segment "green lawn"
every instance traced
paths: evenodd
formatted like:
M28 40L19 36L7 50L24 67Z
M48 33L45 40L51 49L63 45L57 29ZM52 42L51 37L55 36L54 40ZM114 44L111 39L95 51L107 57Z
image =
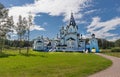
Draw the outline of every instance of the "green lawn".
M119 57L120 59L120 52L109 52L107 53L103 53L111 56Z
M87 77L89 75L104 69L111 65L112 63L112 62L106 59L94 54L74 53L55 52L36 52L31 51L29 55L30 56L27 56L23 54L18 54L18 51L8 50L3 53L0 54L0 77Z

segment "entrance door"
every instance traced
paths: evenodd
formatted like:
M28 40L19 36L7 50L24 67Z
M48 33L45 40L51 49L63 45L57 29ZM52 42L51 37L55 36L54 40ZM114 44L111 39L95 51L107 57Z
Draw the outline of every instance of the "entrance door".
M75 44L75 41L70 39L67 41L67 44L68 48L74 48Z

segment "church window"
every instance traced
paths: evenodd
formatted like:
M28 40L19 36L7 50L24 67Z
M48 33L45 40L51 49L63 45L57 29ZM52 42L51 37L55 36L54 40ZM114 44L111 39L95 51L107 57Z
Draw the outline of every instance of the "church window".
M72 45L74 45L74 41L72 41Z
M72 28L70 28L70 32L72 32Z

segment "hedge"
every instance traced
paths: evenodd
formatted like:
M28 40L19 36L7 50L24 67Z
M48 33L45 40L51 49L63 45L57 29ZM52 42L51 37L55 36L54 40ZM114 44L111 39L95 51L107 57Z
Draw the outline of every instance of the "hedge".
M111 51L112 52L120 52L120 47L114 47L116 48L112 48Z

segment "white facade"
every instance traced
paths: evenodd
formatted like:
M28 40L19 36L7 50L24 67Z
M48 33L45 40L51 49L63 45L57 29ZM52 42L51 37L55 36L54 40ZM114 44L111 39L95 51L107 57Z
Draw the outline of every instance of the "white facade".
M33 49L38 50L44 50L45 46L44 48L44 42L43 37L38 37L38 38L34 40Z
M69 24L67 26L63 26L60 30L60 34L59 32L60 36L58 38L58 35L56 39L49 40L49 42L45 44L45 41L43 37L40 37L35 40L34 41L33 49L36 50L41 50L56 51L84 51L86 50L86 46L85 39L82 38L82 34L79 34L78 31L78 26L77 26L73 16L73 13L71 13L71 16ZM92 48L93 45L93 47L97 47L98 45L97 40L95 44L95 46L92 44L91 43L89 47ZM93 39L94 38L90 39L93 40ZM89 42L92 43L92 41ZM95 41L95 38L94 39Z
M60 44L56 45L56 50L61 51L81 51L85 50L85 40L82 39L82 35L80 38L80 34L76 31L78 31L78 27L75 22L73 15L73 14L72 12L69 24L67 26L63 26L60 30L60 37L58 38L60 42L58 43Z
M38 50L42 51L46 50L49 46L50 45L51 46L50 42L48 38L43 38L43 36L39 37L34 40L33 46L33 50Z

